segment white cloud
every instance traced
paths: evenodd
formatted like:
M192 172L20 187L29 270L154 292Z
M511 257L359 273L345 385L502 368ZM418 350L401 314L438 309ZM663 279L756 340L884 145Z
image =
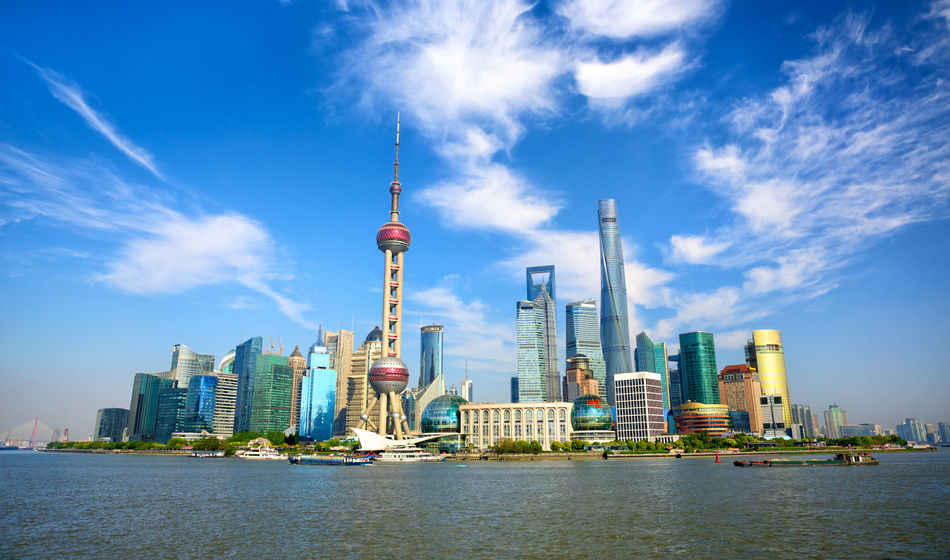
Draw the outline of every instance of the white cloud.
M681 30L685 27L706 21L719 11L719 2L708 0L567 0L557 8L558 13L569 19L571 27L590 34L603 36L615 39L626 39L634 37L649 37Z
M103 115L89 106L85 99L84 93L80 87L72 83L62 75L52 70L43 68L31 63L30 64L47 83L53 96L82 117L88 126L106 138L112 145L138 164L148 170L157 177L161 178L153 157L149 152L121 134L113 124Z
M628 98L644 94L669 81L685 68L685 53L679 44L673 44L656 53L640 51L609 62L597 60L576 62L575 75L579 92L590 99L618 103Z
M681 262L689 264L708 264L712 262L714 258L730 247L730 242L718 242L710 239L704 236L694 235L673 235L670 239L670 245L672 250L671 257L674 262Z

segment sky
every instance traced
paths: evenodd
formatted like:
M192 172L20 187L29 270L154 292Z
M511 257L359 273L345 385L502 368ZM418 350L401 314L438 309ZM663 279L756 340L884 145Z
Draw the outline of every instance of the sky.
M128 407L134 373L167 370L174 343L222 357L238 343L258 334L286 354L314 343L317 327L353 329L358 343L380 320L383 257L375 247L374 233L388 218L396 113L401 112L401 219L413 233L405 263L403 353L414 384L419 372L419 326L445 324L445 381L459 386L467 365L477 401L506 402L515 364L515 302L525 298L525 266L555 264L562 360L565 303L600 296L596 201L616 198L624 247L631 336L642 330L676 351L679 332L713 331L719 367L744 362L742 346L754 328L777 328L783 332L791 400L819 411L838 402L850 421L893 426L907 417L950 422L950 295L950 2L809 2L739 3L688 0L432 1L398 2L3 3L0 14L0 432L38 417L48 427L70 428L73 440L91 432L98 407Z

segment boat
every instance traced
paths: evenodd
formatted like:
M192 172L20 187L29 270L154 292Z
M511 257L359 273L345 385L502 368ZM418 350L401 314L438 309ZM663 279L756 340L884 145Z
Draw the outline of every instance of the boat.
M225 456L225 450L220 450L214 451L208 450L206 451L192 451L190 455L191 457L204 458L220 458Z
M4 444L0 446L0 451L11 451L18 450L21 448L20 447L16 445L12 445Z
M384 450L378 456L377 461L382 462L440 462L445 461L445 457L441 456L433 455L420 448L412 446L406 446L404 447L391 447Z
M362 456L346 455L342 454L338 455L299 455L288 455L288 459L291 464L308 464L319 465L342 466L363 466L372 465L375 458L374 456Z
M866 453L840 453L829 459L778 459L758 461L734 461L734 466L741 467L773 467L796 466L843 466L866 465L878 465L880 461Z
M254 446L235 452L236 457L244 459L269 460L283 460L286 456L278 452L273 448L262 445L254 447Z

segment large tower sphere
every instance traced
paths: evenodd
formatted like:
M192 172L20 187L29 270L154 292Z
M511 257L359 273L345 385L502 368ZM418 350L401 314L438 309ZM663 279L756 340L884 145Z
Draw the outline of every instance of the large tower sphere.
M373 389L380 394L392 392L399 394L405 389L408 383L409 373L407 366L401 359L394 357L387 357L376 360L369 371L368 378Z
M585 431L610 430L613 423L613 415L610 407L605 400L598 396L589 394L583 395L574 400L571 415L571 422L574 431Z
M404 224L397 222L388 222L379 229L376 237L379 250L384 252L390 249L395 255L408 250L410 243L410 234L409 230Z

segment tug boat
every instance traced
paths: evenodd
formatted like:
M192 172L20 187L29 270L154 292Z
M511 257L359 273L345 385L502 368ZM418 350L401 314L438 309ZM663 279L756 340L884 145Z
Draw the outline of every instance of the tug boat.
M795 466L842 466L865 465L878 465L880 461L866 453L840 453L829 459L791 459L752 461L734 461L734 466L739 467L772 467Z

